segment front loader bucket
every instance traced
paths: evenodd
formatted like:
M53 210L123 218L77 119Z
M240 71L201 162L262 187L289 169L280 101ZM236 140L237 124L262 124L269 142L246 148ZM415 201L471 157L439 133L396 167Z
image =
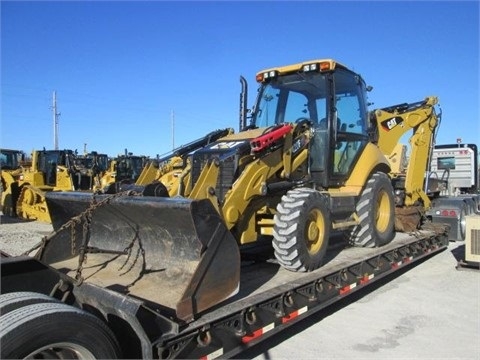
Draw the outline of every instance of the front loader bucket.
M73 192L50 192L46 197L54 231L36 255L41 260L81 280L126 293L170 309L175 309L175 316L185 321L191 321L201 312L236 294L239 288L240 268L240 255L236 241L209 200L195 200L140 196L95 195L95 202L92 206L93 194ZM81 248L87 249L84 257Z

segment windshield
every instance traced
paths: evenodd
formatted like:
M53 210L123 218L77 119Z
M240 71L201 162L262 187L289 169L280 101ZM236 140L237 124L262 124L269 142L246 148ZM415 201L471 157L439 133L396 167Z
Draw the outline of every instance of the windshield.
M108 167L108 157L107 155L99 154L94 155L92 154L88 154L83 160L83 165L88 169L93 169L94 166L96 166L98 171L106 171Z
M99 171L106 171L108 168L108 156L106 155L97 155L97 166L99 167Z
M0 168L12 170L20 168L21 153L16 151L1 150L0 155Z
M318 73L298 73L284 76L274 79L270 82L261 86L259 90L259 94L253 114L252 123L259 127L267 127L287 122L294 122L302 118L307 118L317 123L326 117L326 88L327 84L325 75Z

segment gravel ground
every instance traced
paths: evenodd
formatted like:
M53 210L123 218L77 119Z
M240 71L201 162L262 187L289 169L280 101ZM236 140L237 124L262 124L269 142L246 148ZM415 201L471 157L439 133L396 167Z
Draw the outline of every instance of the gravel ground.
M19 255L30 249L35 245L40 242L43 236L50 234L54 230L51 224L44 223L36 221L28 221L7 217L2 214L0 217L0 250L1 250L11 255Z

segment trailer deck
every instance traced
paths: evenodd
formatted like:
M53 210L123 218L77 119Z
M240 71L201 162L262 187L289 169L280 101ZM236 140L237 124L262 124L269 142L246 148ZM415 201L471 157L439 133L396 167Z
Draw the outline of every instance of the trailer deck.
M396 271L447 248L448 242L446 234L433 231L419 231L414 234L399 233L391 243L378 248L349 247L341 237L332 240L324 266L310 273L297 273L286 270L273 261L259 262L247 261L242 264L239 293L213 308L201 313L192 322L184 322L175 317L175 309L167 306L169 297L172 293L177 296L175 288L168 287L168 277L162 276L162 272L148 272L142 277L137 276L140 262L126 264L125 259L111 255L107 262L104 254L88 254L87 262L82 265L83 282L72 289L75 296L81 303L102 308L108 313L123 314L123 320L139 331L143 358L203 358L207 359L232 357L275 333ZM2 258L2 291L32 291L43 292L60 281L52 272L29 257ZM75 277L79 259L53 264L61 273ZM120 276L121 271L128 274Z
M398 233L392 242L382 247L370 249L351 247L344 248L338 244L328 252L328 259L325 265L315 271L308 273L294 273L286 270L274 263L253 263L242 267L240 292L234 297L223 303L182 328L179 333L162 339L157 346L163 358L202 358L231 357L272 334L358 290L406 266L447 248L448 242L446 236L430 231L420 231L415 234Z

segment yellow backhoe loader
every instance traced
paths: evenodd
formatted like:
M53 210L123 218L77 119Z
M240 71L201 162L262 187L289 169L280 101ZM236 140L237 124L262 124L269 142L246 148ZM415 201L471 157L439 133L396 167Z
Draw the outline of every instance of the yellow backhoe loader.
M290 271L313 271L322 265L332 231L345 231L354 246L369 247L382 246L394 239L395 205L390 163L374 135L376 123L370 118L367 100L367 87L361 76L331 58L266 69L255 74L259 87L255 106L247 112L247 85L244 77L240 78L242 85L239 133L230 128L217 130L175 151L146 168L136 184L118 187L114 194L50 193L46 197L56 234L44 241L36 256L47 263L62 262L77 257L76 279L81 283L87 255L89 268L98 270L88 276L89 283L101 285L101 273L118 274L116 288L135 297L145 274L156 274L157 280L151 283L153 301L172 304L178 318L188 320L236 293L239 285L241 250L269 243L279 264ZM121 281L128 273L130 280Z

